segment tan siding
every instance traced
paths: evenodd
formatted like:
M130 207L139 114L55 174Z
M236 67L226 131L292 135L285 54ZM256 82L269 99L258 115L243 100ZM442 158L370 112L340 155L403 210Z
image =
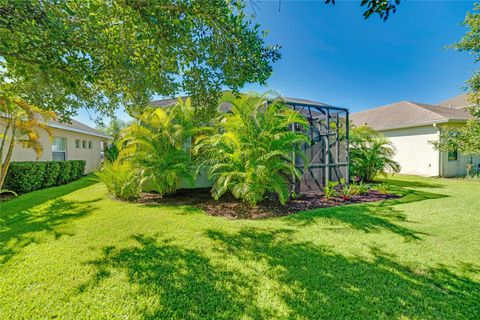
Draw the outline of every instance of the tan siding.
M432 125L428 126L414 127L408 128L382 131L383 134L389 138L396 148L397 152L394 159L401 164L401 173L425 176L439 176L439 152L433 149L433 145L428 142L434 140L438 140L439 136L439 130Z
M106 141L105 139L95 136L65 130L61 129L53 128L53 137L62 137L67 139L67 152L66 156L67 160L86 160L86 173L89 173L100 166L101 162L101 141ZM14 149L12 157L12 161L35 161L35 152L31 149L26 149L17 145ZM52 160L52 143L49 138L47 133L43 131L40 131L40 138L44 151L39 161L48 161ZM87 141L87 149L79 148L78 150L75 146L75 140L78 139ZM93 141L92 149L88 149L88 141ZM4 128L0 123L0 129L3 133ZM5 157L5 151L4 153L2 161Z

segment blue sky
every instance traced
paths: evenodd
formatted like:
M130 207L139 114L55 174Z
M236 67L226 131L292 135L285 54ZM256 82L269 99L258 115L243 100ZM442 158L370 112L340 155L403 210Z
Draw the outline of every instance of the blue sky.
M270 30L266 42L281 45L282 59L274 65L274 71L267 88L254 84L247 85L243 91L273 89L286 96L316 100L335 105L347 107L353 112L401 100L409 100L427 103L435 103L461 93L465 82L471 75L476 67L471 56L445 47L460 39L466 29L460 25L467 11L473 9L473 1L403 1L394 15L385 22L374 16L365 21L358 1L337 1L335 6L325 4L321 1L292 1L282 0L279 12L279 1L256 1L256 21L265 29ZM87 113L83 111L75 118L87 124L93 124ZM127 116L122 112L118 112L121 119Z

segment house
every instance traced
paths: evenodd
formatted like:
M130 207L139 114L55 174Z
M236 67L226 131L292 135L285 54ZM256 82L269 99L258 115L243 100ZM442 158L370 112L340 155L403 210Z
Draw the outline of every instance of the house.
M38 130L43 148L43 152L38 161L50 161L55 160L59 161L68 160L86 160L85 173L88 173L99 167L101 163L103 146L112 138L84 124L74 120L68 123L63 123L55 121L49 121L48 125L52 130L52 141L44 130ZM28 149L18 145L14 148L11 161L36 161L36 155L33 149ZM5 127L0 123L0 129L2 133Z
M465 155L458 152L441 152L433 148L431 141L438 141L442 132L447 127L464 125L468 120L473 118L466 108L468 102L464 94L442 102L437 105L432 105L407 101L403 101L351 114L350 118L354 126L367 125L380 132L390 139L396 149L395 159L401 166L401 173L425 176L435 176L448 177L465 176L467 172L467 167L470 163L477 171L480 163L480 155Z

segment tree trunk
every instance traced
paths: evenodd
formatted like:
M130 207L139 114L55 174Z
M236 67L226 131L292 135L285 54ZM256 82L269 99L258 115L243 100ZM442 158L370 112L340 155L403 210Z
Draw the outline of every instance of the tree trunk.
M6 156L5 160L1 168L0 175L0 190L2 190L3 186L9 166L15 143L15 137L16 129L15 124L12 129L12 137L10 141L10 143Z
M10 127L11 123L9 120L6 124L5 130L4 133L2 140L2 142L0 146L0 172L2 167L3 161L3 150L6 142L8 131Z

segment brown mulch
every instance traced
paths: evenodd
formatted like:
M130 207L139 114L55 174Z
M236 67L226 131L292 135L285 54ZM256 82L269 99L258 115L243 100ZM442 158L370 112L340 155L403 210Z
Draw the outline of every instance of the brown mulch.
M259 219L289 215L301 211L339 206L349 204L373 202L390 199L399 198L399 195L389 194L383 194L375 190L370 190L368 194L352 196L350 200L345 201L340 197L335 197L327 200L324 196L322 192L312 192L299 195L298 197L289 201L285 206L281 206L277 199L273 197L265 200L253 207L236 199L230 195L226 195L222 197L217 201L213 199L210 193L210 189L183 189L172 195L163 197L154 193L144 193L140 202L149 205L163 204L170 205L186 205L195 207L203 210L213 216L221 216L232 219Z

